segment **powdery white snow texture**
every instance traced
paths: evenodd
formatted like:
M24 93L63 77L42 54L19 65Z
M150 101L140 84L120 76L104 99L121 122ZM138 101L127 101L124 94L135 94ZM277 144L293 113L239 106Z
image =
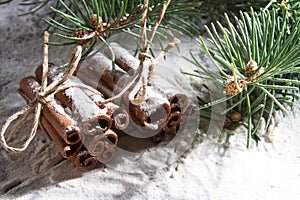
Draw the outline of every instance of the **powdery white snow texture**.
M103 167L89 172L83 173L77 170L69 160L64 160L50 140L39 130L35 138L25 153L15 154L0 149L0 199L63 199L67 198L72 199L199 199L203 200L214 199L218 200L247 199L298 199L300 195L299 189L300 181L300 140L299 105L296 119L291 115L283 120L278 116L279 125L272 131L271 136L273 143L262 142L248 150L245 146L246 128L240 127L233 132L230 140L231 144L229 149L216 146L204 159L199 153L202 149L201 144L197 145L187 154L177 162L164 169L149 173L131 174ZM2 125L8 116L21 109L25 105L24 101L16 92L19 82L22 77L34 74L34 70L42 61L42 38L39 17L15 17L23 8L16 5L18 1L14 1L10 4L0 6L0 64L0 124ZM54 61L59 64L65 62L68 58L59 56L60 51L54 51L50 50L50 60ZM23 130L23 134L18 136L18 140L24 140L30 128L29 123ZM183 48L189 49L191 47L186 43Z

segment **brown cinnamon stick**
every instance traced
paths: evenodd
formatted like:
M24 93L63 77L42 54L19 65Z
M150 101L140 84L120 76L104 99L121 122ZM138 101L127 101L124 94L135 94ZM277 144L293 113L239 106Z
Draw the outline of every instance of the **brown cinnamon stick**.
M140 126L149 126L150 129L152 124L153 125L161 125L166 122L170 114L171 110L170 104L168 100L157 92L151 86L147 86L147 92L145 101L143 102L139 105L135 105L129 102L129 111L132 118L135 123Z
M91 57L87 59L81 64L77 74L83 73L85 75L86 71L90 70L99 77L95 80L101 80L113 91L114 87L118 81L126 72L119 67L119 66L115 64L115 71L114 78L113 80L112 69L112 61L106 57L106 56L99 52L97 52Z
M82 123L82 132L89 135L93 135L97 133L100 134L107 130L111 127L113 121L110 113L108 113L106 109L98 107L96 103L85 93L83 89L78 88L70 88L58 93L55 97L60 101L62 105L69 108L77 119L79 121ZM73 76L65 83L71 85L77 83L83 83L77 78ZM40 69L36 69L36 76L41 79ZM49 76L49 79L53 81L54 77ZM53 72L56 69L52 69Z
M112 91L99 77L98 75L88 68L82 69L84 68L80 69L76 76L84 83L87 85L91 86L91 87L96 89L101 92L104 96L104 97L109 98L113 96L113 92Z
M175 130L177 126L180 126L181 122L181 112L177 111L173 112L172 112L169 117L165 124L163 129L167 132L172 132L170 131L174 132L174 128Z
M98 160L102 163L107 163L112 160L115 156L115 147L111 145L108 145L106 142L105 147L105 151L102 151L104 152L96 156L97 160Z
M78 153L82 146L82 143L80 142L76 143L78 144L71 145L67 144L60 136L55 129L46 118L45 116L41 116L41 121L40 119L41 125L42 125L44 130L49 136L52 140L58 149L61 154L64 158L69 158L70 156L74 156Z
M167 122L165 124L162 130L157 134L152 137L153 141L157 143L158 143L164 140L168 140L172 139L175 135L183 131L185 128L187 121L187 115L183 115L178 111L171 113L169 118Z
M105 99L99 95L94 94L89 91L84 90L84 91L100 108L105 109L107 115L113 118L113 128L117 129L118 130L122 130L126 129L129 123L129 116L127 112L119 106L113 103L108 103L104 105L102 103ZM57 93L55 97L66 107L67 107L72 110L73 103L71 98L67 95L66 95L65 91L62 91ZM42 66L39 66L36 70L36 75L40 81L41 78ZM51 81L57 73L55 73L55 68L53 65L51 68L51 75L48 77ZM76 82L84 84L81 80L82 79L73 76L71 80L77 81ZM93 81L94 75L96 74L92 73L88 75L92 76L88 78L88 80ZM81 77L82 77L83 73L78 73L77 75ZM93 85L89 85L94 88Z
M169 98L169 103L170 101L172 111L176 111L175 110L179 111L183 111L186 107L188 103L188 99L187 99L186 95L182 94L176 94L170 97Z
M136 69L138 68L140 61L129 53L128 50L125 49L118 44L116 43L110 43L110 46L115 56L115 63L119 66L125 71L130 74L133 74ZM112 59L112 56L110 51L107 47L104 51L105 55Z
M158 143L164 140L168 140L170 139L180 132L182 132L185 128L189 115L190 117L193 113L195 108L193 105L189 104L186 107L184 113L182 113L180 104L177 98L175 99L177 100L171 99L172 106L171 113L168 119L165 123L163 128L159 133L152 137L153 141Z
M52 125L66 143L71 144L75 144L79 142L80 140L78 127L76 126L74 122L54 100L52 100L43 105L42 113ZM20 90L28 97L32 100L35 99L37 91L40 86L39 84L34 77L26 77L20 80Z
M70 98L64 94L64 91L61 91L57 93L56 92L55 97L62 103L60 104L64 107L72 107L72 103ZM56 66L50 63L48 69L49 67L48 80L48 85L52 83L54 78L54 77L58 75L58 71L56 70ZM42 78L42 72L43 66L41 65L35 69L35 75L38 81L41 82Z
M91 156L87 150L83 148L77 155L73 156L70 157L70 158L77 168L83 171L89 171L96 168L97 164L97 159L93 156Z
M110 103L106 104L106 105L111 113L114 120L113 123L113 128L119 130L124 130L128 127L129 123L129 115L126 110L114 104Z
M78 120L80 120L82 124L83 133L87 134L88 135L101 134L107 130L110 129L113 121L111 117L107 112L107 109L103 109L97 106L95 102L90 99L87 95L82 89L76 88L70 88L65 91L65 94L71 98L72 100L72 110L75 116L78 116Z
M111 130L107 130L104 134L95 136L95 137L88 139L85 143L89 152L92 156L94 156L102 163L106 163L110 161L114 158L115 154L115 149L118 142L118 137L116 133Z
M102 102L106 101L105 100L104 98L98 95L94 94L89 91L85 91L88 96L101 108L106 110L107 114L113 118L113 125L112 123L113 128L119 130L123 130L127 128L129 123L129 116L126 110L115 104L111 102L103 104Z

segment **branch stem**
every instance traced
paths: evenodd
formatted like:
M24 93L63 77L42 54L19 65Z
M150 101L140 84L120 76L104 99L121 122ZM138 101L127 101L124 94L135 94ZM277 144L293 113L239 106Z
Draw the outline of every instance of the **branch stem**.
M143 52L147 53L148 46L147 37L147 21L148 7L149 3L148 0L145 0L144 2L144 6L145 10L142 17L141 21L142 33L142 44Z
M160 14L157 19L151 33L149 41L152 42L154 38L156 31L158 28L164 16L168 6L169 6L169 5L171 1L172 0L167 0L163 5L162 9L161 10Z

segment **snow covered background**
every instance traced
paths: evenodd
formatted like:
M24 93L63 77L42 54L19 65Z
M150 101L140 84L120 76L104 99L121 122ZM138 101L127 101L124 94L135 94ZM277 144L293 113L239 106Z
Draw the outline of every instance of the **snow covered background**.
M226 133L232 135L230 139L230 147L215 146L207 156L203 157L201 144L196 144L188 153L166 168L149 173L128 173L105 167L101 167L90 172L81 172L75 168L71 162L62 158L55 147L40 130L28 149L23 153L19 154L9 153L0 148L0 199L63 199L67 197L71 199L199 199L203 200L214 199L221 200L242 199L298 199L300 195L299 187L300 183L300 117L299 104L297 105L295 117L291 115L283 119L279 111L275 116L272 132L270 133L271 143L263 141L250 149L246 149L246 131L245 127L239 127L234 131ZM16 13L22 13L22 7L17 6L17 0L10 4L0 6L0 125L2 125L9 116L24 107L25 103L17 92L20 79L25 76L33 75L35 69L42 61L42 38L43 22L38 21L39 16L16 17ZM56 63L68 60L59 56L59 51L54 51L50 50L50 57L55 58ZM24 135L18 135L18 139L22 140L27 136L29 125L24 128Z

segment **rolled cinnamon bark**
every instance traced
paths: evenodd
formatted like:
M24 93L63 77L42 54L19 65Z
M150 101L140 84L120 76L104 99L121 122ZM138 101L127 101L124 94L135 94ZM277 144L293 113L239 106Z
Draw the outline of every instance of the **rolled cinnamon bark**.
M181 112L177 111L173 112L172 112L169 117L165 124L163 129L167 132L175 131L173 130L176 129L177 126L180 126L181 122Z
M125 130L128 126L129 122L129 115L126 110L117 105L113 103L108 103L104 105L101 104L96 102L100 107L102 106L107 110L107 114L112 117L113 121L112 126L113 129L121 130Z
M69 158L70 156L74 156L78 153L82 146L82 144L81 142L75 143L77 144L71 145L67 144L60 136L55 129L46 118L45 116L41 116L40 122L43 127L43 128L47 135L49 135L49 136L55 144L61 154L64 158Z
M174 95L170 97L169 96L169 101L171 106L171 110L173 110L170 112L177 110L175 111L183 111L186 107L188 103L188 99L187 99L186 95L182 94L176 94Z
M112 127L115 129L119 130L123 130L127 128L129 123L129 115L124 109L119 106L115 104L110 102L105 104L102 103L105 99L98 95L92 93L88 91L83 91L93 100L91 101L95 102L98 107L102 109L103 113L104 113L111 118L112 118Z
M79 73L77 73L76 77L77 77L85 84L91 86L91 87L96 89L101 92L104 96L104 97L109 98L113 96L113 92L112 91L100 78L97 74L93 72L93 71L86 67L86 68L79 69Z
M95 137L88 139L90 141L86 141L85 144L86 145L88 150L91 155L96 157L101 163L106 163L110 161L114 158L115 154L115 149L118 142L118 137L116 133L111 130L109 130L104 133L105 134L95 136Z
M128 125L129 121L129 117L127 112L126 111L115 104L111 103L107 103L104 107L101 102L105 100L104 98L98 95L92 94L88 91L83 91L101 108L107 107L107 113L109 116L113 116L114 121L113 126L119 130L124 130ZM76 77L72 77L77 83L81 83L84 84L84 82L81 78L85 80L90 84L87 84L93 88L96 88L98 84L97 84L95 80L97 80L97 75L91 71L87 68L88 73L89 77L82 78L85 76L82 72L77 74L78 78ZM72 104L73 106L72 99L67 95L66 95L65 91L60 91L62 92L58 92L55 96L61 103L64 107L67 107L72 110ZM50 84L52 82L54 77L52 77L58 74L56 73L55 72L55 68L53 64L50 68L50 75L48 76ZM36 69L35 73L38 80L41 81L42 71L42 66L40 66ZM110 90L107 88L103 91ZM111 97L111 91L109 91L110 95ZM102 91L101 89L100 92Z
M178 111L171 113L169 118L167 122L165 124L162 130L157 134L152 137L152 140L157 143L158 143L164 140L168 140L172 139L175 135L183 131L187 122L187 115L183 115L179 112Z
M114 158L115 154L115 147L106 144L105 147L105 151L102 153L96 156L97 160L98 160L102 163L106 163L110 161Z
M97 106L95 102L90 99L87 95L82 89L76 88L70 88L65 91L65 94L71 98L72 100L72 110L75 116L78 116L78 120L82 123L82 127L83 133L87 134L88 135L100 134L111 128L111 126L113 121L111 117L107 112L107 109L103 109Z
M143 102L139 105L135 105L129 102L129 111L132 119L137 125L141 126L145 126L151 129L157 129L158 127L166 122L170 114L171 110L170 104L168 100L157 92L150 86L147 86L146 94L146 98L144 102Z
M79 134L79 130L74 121L66 114L64 110L61 106L57 104L55 100L52 100L43 105L42 113L52 125L65 142L69 144L75 144L79 142L80 140ZM32 100L34 100L36 96L36 94L40 86L41 85L37 82L35 78L31 76L32 77L26 77L20 80L20 90L28 97Z
M73 156L70 157L70 158L77 168L83 171L89 171L96 168L97 164L97 159L93 156L91 156L87 150L83 148L82 149L77 155Z
M76 76L77 77L84 83L96 89L103 94L105 98L110 98L122 91L123 87L128 84L127 83L130 78L127 74L123 74L125 72L122 72L122 77L121 78L120 73L116 73L115 78L115 82L112 87L112 83L111 78L112 71L108 71L113 69L106 69L107 73L103 73L101 74L97 73L87 65L89 63L88 62L81 65ZM105 82L104 80L110 80Z
M122 108L111 103L109 103L105 106L107 106L112 114L113 120L114 118L113 124L113 128L119 130L124 130L128 127L129 123L129 114Z
M130 74L134 74L133 73L139 66L140 61L129 53L128 50L125 49L118 44L116 43L110 43L110 46L115 56L115 63L119 66L125 71ZM105 55L112 59L112 56L110 51L107 47L104 51Z
M120 78L121 77L127 73L119 67L119 66L115 64L115 75L113 80L112 73L112 61L106 57L106 56L99 52L97 52L91 57L87 59L82 63L81 64L77 74L83 73L85 75L86 71L90 70L99 77L95 80L102 80L112 91L114 88Z
M78 121L82 122L82 132L88 135L93 135L97 133L100 134L107 130L111 127L113 121L110 113L108 113L106 109L98 107L94 101L82 90L84 89L76 88L70 88L63 91L57 93L56 98L60 101L62 105L69 108L73 113L74 117L76 117ZM67 80L65 84L82 84L81 80L76 77L72 76L69 80ZM36 69L36 76L41 79L40 69ZM52 82L55 77L50 77L49 78ZM56 70L52 69L52 72Z
M113 118L113 122L112 127L115 129L119 130L123 130L127 128L129 123L129 116L125 109L124 109L117 105L111 102L105 104L101 103L106 100L105 99L99 95L91 93L90 91L85 91L86 94L101 108L107 111L106 112L106 113Z

